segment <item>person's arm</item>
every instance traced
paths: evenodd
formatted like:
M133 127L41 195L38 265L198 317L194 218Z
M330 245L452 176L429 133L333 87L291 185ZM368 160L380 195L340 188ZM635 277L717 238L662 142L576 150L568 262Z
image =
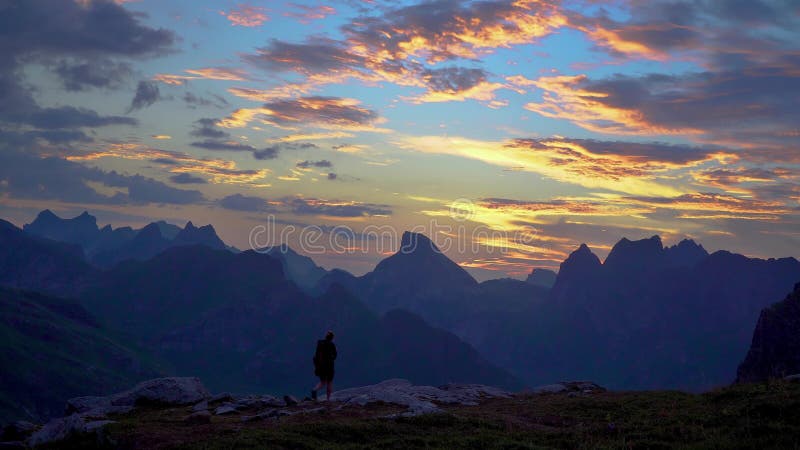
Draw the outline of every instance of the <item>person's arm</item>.
M336 345L332 343L332 355L334 361L337 357L337 350Z

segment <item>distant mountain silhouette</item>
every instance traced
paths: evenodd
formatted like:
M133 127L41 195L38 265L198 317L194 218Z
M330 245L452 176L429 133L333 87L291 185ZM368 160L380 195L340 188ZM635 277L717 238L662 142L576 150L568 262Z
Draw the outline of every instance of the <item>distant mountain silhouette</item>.
M530 274L526 277L526 282L534 285L543 287L548 288L552 288L555 283L557 277L557 273L551 270L542 268L534 268Z
M426 374L414 382L429 383L449 381L482 382L505 385L518 382L506 372L475 356L467 362L455 361L454 356L428 352L415 355L412 362L403 359L397 339L419 340L418 333L447 337L450 346L457 338L444 331L432 332L430 326L414 322L414 327L403 328L400 336L387 333L380 319L344 288L335 283L319 297L311 297L285 277L281 260L251 251L236 254L200 246L182 246L168 249L150 260L123 262L101 276L82 293L83 303L107 325L121 331L174 364L179 374L198 374L214 388L252 392L265 389L304 389L313 379L310 367L310 354L319 335L329 328L336 330L341 340L341 371L337 370L337 380L345 386L378 381L404 369L399 361L412 364L407 373ZM478 355L468 344L462 344L460 353ZM447 370L440 368L443 360L449 362ZM437 341L431 341L431 348L437 348Z
M800 373L800 283L796 283L794 290L782 301L765 308L761 313L754 332L750 348L744 360L738 368L737 377L737 382L758 382Z
M97 321L74 301L0 287L0 364L3 368L0 380L0 424L20 419L42 421L52 416L62 416L65 400L89 393L106 394L118 391L136 382L160 375L163 371L154 360L139 350L113 337L112 333L98 325Z
M76 245L53 241L49 239L32 236L6 221L0 219L0 285L51 292L73 292L81 281L95 270L85 262L81 248Z
M691 241L685 241L676 247L663 249L660 240L656 237L639 241L620 240L602 266L587 247L582 247L563 263L549 303L538 313L547 320L536 326L542 331L530 341L538 342L531 351L537 364L519 370L532 374L533 381L562 376L590 376L611 387L637 388L677 388L698 390L730 382L738 360L745 351L759 311L800 278L800 262L792 258L761 260L721 251L699 259L705 251Z
M188 245L203 245L213 249L217 249L222 250L227 248L226 244L218 237L215 230L212 225L207 225L196 228L190 220L183 229L179 231L171 241L171 246ZM159 231L162 231L160 226Z
M49 210L44 210L38 214L33 222L24 226L24 231L31 235L80 246L88 261L97 266L110 267L124 260L145 260L153 257L167 249L175 246L200 244L211 248L235 250L224 243L217 235L212 225L196 227L190 220L183 229L162 220L151 223L139 230L134 230L128 226L115 229L108 225L99 230L96 218L87 212L71 219L62 219Z
M286 245L262 248L258 252L267 254L281 261L286 276L306 291L313 291L315 287L328 272L317 264L309 257L301 255Z
M91 261L95 264L102 267L111 267L123 261L130 260L143 261L152 258L170 248L181 246L196 245L202 245L209 248L222 250L227 248L224 242L219 238L211 225L195 227L190 220L171 240L162 234L162 230L170 231L170 225L157 222L151 223L137 232L132 239L117 248L97 254Z
M722 251L711 254L691 239L666 248L658 236L640 240L620 239L603 263L585 244L576 249L561 265L551 289L526 281L503 279L477 283L467 272L440 252L429 238L417 233L404 233L399 251L378 263L373 271L359 277L338 269L327 271L293 250L231 253L210 226L176 229L158 221L130 234L122 243L89 257L105 271L86 264L80 247L40 236L82 242L94 231L109 238L124 229L98 228L89 214L65 221L43 211L26 232L0 221L0 284L78 296L86 309L108 327L172 362L183 375L202 374L215 389L256 389L280 382L276 388L295 389L306 382L288 376L309 368L307 349L327 327L345 331L341 337L354 353L341 354L352 372L342 372L341 382L365 384L374 373L388 379L408 358L402 351L423 352L410 344L423 335L439 336L407 371L428 377L422 383L456 380L465 374L482 374L493 380L477 380L495 385L510 382L508 371L530 386L557 380L587 378L616 389L672 388L699 390L731 382L738 362L747 349L760 311L785 294L800 278L800 262L792 258L762 260ZM470 366L460 366L454 355L470 355L475 349L485 360L468 357ZM431 349L451 349L455 338L468 346L445 356ZM398 344L399 335L411 341Z
M433 316L446 314L445 309L449 308L452 301L478 285L477 281L462 268L444 255L428 237L418 233L403 232L400 248L397 252L378 263L373 271L359 278L359 294L369 306L381 314L396 308L403 308L422 315L430 320Z
M55 241L76 244L82 248L86 256L90 259L98 253L117 248L134 237L135 231L129 227L123 227L115 229L108 225L100 229L97 225L97 219L85 211L81 214L71 219L62 219L49 210L41 211L32 223L24 225L23 230L32 235L47 238Z

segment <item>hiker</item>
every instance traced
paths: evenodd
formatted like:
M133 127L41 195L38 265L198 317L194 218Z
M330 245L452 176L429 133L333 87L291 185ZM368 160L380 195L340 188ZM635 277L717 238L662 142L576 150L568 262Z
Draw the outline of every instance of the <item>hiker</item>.
M334 362L337 356L337 350L335 344L333 343L334 335L333 331L328 331L324 339L318 341L315 353L313 360L315 368L315 375L319 377L319 382L311 392L311 396L313 400L317 401L317 391L324 386L326 387L326 396L329 401L333 388L332 384L335 372L334 367Z

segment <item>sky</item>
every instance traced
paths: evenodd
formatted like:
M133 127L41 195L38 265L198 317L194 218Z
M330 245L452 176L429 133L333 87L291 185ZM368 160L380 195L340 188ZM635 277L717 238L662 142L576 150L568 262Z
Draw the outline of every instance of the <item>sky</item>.
M603 258L619 238L637 239L659 235L666 246L691 237L711 251L724 249L764 258L800 255L800 2L794 0L667 1L449 0L420 1L34 0L0 0L0 199L0 217L22 226L46 207L67 218L88 209L102 224L141 226L161 218L174 223L213 224L223 241L242 249L285 242L324 266L363 274L397 248L403 230L423 232L477 278L523 277L535 267L554 268L583 242Z

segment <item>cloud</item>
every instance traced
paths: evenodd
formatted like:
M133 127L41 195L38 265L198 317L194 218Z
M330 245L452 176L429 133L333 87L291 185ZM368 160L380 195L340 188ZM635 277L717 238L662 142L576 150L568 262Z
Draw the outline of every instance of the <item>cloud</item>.
M247 81L249 78L247 72L242 69L221 67L208 67L210 68L192 69L188 69L184 71L197 77L197 78L213 80L236 81Z
M242 56L244 60L264 69L271 71L283 72L292 71L308 75L324 72L337 72L348 71L355 67L362 67L367 62L365 58L351 53L344 44L331 39L321 38L305 43L291 43L275 39L271 40L267 46L258 48L255 54Z
M206 184L208 181L204 178L195 176L188 173L180 173L170 177L170 181L177 184Z
M2 49L4 63L0 67L0 95L4 100L0 108L0 122L28 125L32 127L50 129L91 127L120 124L133 125L135 120L115 116L105 117L85 108L67 107L42 108L34 99L28 85L21 82L21 70L25 65L38 64L55 69L67 89L77 90L88 86L113 87L119 78L124 76L127 69L126 63L117 61L118 58L139 58L162 54L170 50L175 40L175 35L170 31L148 27L140 22L141 17L112 2L102 1L80 3L70 0L55 2L44 0L11 0L4 3L2 19L4 26Z
M94 111L88 109L66 106L55 108L45 108L37 109L29 115L21 117L20 121L37 128L46 129L60 129L86 127L99 127L115 125L136 125L138 121L131 118L119 116L102 116Z
M109 88L113 89L118 88L133 74L133 70L130 64L126 62L119 62L102 58L100 59L83 61L79 62L62 61L56 66L55 71L60 78L66 90L71 91L82 91L92 88Z
M194 94L190 92L186 92L182 98L182 99L190 108L194 109L197 107L212 106L220 109L225 107L230 104L222 97L216 94L212 94L213 100L202 97Z
M360 217L383 216L391 215L392 212L388 205L357 202L351 201L326 200L314 198L297 198L283 199L283 204L288 207L292 213L300 215L312 215L338 217L348 217L355 218Z
M170 85L185 85L188 81L202 79L211 80L234 81L246 81L251 79L244 69L221 67L207 67L209 68L191 69L187 69L183 71L191 75L165 74L158 74L153 76L153 80Z
M388 130L375 127L385 121L377 112L360 106L360 102L354 99L337 97L312 96L289 100L278 100L264 104L261 108L248 108L237 110L227 118L220 121L219 126L233 128L244 127L250 122L258 119L262 122L282 129L296 130L303 126L313 126L318 128L336 130L384 132Z
M219 122L218 120L210 118L203 118L195 121L194 124L193 129L189 134L193 136L214 139L222 139L230 137L229 133L218 128Z
M244 184L259 187L264 187L269 185L263 181L271 172L267 169L239 169L234 161L215 158L201 158L182 152L171 151L147 147L136 143L117 143L108 145L101 150L67 157L72 161L90 161L105 158L116 158L147 161L160 165L168 172L172 174L195 174L207 176L212 183L219 184Z
M366 16L357 18L343 28L348 40L355 43L355 48L363 48L363 54L383 55L394 60L400 60L412 57L420 57L432 62L464 58L471 59L504 47L532 43L566 23L566 17L561 13L558 3L545 0L489 1L466 3L449 0L432 0L413 5L390 9L377 16Z
M208 140L204 141L192 142L190 145L194 147L208 150L231 151L244 151L255 152L257 149L253 146L232 141L221 141Z
M160 92L158 86L155 82L145 81L140 81L137 86L137 90L129 108L129 112L151 106L154 103L160 99Z
M296 166L297 168L306 169L315 167L316 168L329 168L334 166L330 161L326 160L314 161L305 160L297 163Z
M144 203L189 204L202 202L205 197L198 191L173 188L159 181L139 175L125 175L116 172L87 167L78 163L55 157L41 158L12 151L2 151L0 155L0 191L14 198L23 199L52 200L77 203L112 204L140 204ZM97 183L114 192L113 195L107 195L96 190L90 183Z
M267 201L263 198L252 196L247 196L240 194L233 194L220 199L217 202L222 208L236 211L255 212L260 212L267 211L271 209Z
M164 29L154 29L140 23L141 15L133 13L118 5L107 1L93 1L84 6L71 0L54 2L47 0L9 0L4 5L3 18L5 22L3 48L6 58L15 59L24 55L29 57L68 56L90 59L99 56L117 56L138 57L162 54L170 49L176 38L172 32Z
M743 72L706 72L675 75L616 76L595 81L584 75L571 77L567 76L541 77L535 84L544 91L543 100L526 104L526 108L547 117L568 120L588 130L603 133L637 135L668 134L688 134L699 140L746 146L785 143L792 139L791 135L800 119L800 114L790 93L800 91L800 78L779 68L759 67Z
M302 23L307 24L314 20L320 20L336 13L336 11L333 7L326 5L315 5L311 6L293 3L289 5L297 11L287 11L284 15L288 17L292 17L297 19Z
M252 27L256 27L260 26L265 22L269 20L269 18L266 14L266 9L262 7L259 7L247 4L238 4L236 7L227 11L220 11L220 14L226 17L233 26Z
M772 221L779 220L784 216L794 212L780 202L750 199L725 194L709 193L691 193L673 197L656 197L638 196L626 197L621 200L632 204L667 209L675 212L678 218L711 220L728 219L764 220Z
M674 184L674 175L670 171L693 167L707 162L718 161L727 161L735 157L715 147L698 147L651 143L604 142L589 140L554 138L520 139L496 142L475 140L458 137L423 136L402 138L397 144L402 148L428 153L455 155L481 161L504 168L534 172L559 181L591 188L600 188L615 192L670 196L683 194L681 187Z

